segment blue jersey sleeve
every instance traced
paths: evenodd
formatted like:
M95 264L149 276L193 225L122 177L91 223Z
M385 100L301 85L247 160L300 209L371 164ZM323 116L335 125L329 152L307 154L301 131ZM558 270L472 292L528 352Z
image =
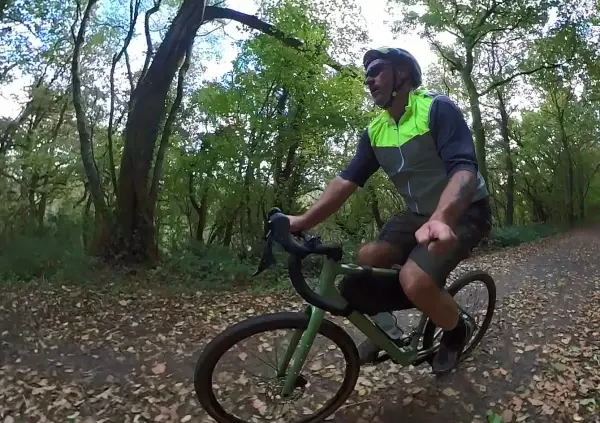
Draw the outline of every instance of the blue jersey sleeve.
M444 162L447 173L449 177L461 170L467 170L477 174L478 168L477 161L473 139L469 128L462 112L454 102L448 96L440 95L434 99L430 113L430 131L436 143L439 155Z
M355 155L345 169L340 173L340 177L363 187L367 180L378 170L380 166L370 142L368 130L365 130L360 138Z

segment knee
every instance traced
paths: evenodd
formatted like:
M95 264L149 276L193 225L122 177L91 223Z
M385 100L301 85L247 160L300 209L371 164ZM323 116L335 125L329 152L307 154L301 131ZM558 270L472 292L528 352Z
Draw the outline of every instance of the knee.
M357 258L357 263L362 264L374 266L374 261L375 262L378 254L377 249L378 251L378 245L374 243L369 243L362 246L359 250Z
M390 268L394 263L394 259L398 254L394 247L385 243L377 243L374 242L363 245L359 250L357 258L357 263L363 265L368 265L374 267Z
M419 269L414 269L413 266L405 265L402 269L399 275L400 282L403 290L406 295L413 303L418 302L431 297L431 289L438 289L433 279Z

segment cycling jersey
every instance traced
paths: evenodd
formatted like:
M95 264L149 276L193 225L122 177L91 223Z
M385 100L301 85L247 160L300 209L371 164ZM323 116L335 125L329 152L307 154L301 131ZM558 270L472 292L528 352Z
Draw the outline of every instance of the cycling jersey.
M477 188L471 202L475 202L489 195L483 178L478 169L472 136L461 111L447 96L431 92L421 88L410 92L405 110L398 123L385 110L376 117L362 135L355 156L339 176L362 187L370 176L381 167L390 178L404 199L408 209L413 212L430 216L435 211L442 193L452 175L461 170L469 170L477 175Z

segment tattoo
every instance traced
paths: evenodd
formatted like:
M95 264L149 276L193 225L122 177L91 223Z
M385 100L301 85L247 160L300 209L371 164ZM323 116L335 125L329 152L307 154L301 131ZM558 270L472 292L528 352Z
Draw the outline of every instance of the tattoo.
M470 178L464 175L460 175L460 178L458 182L459 186L458 191L456 195L456 201L463 201L467 202L470 201L474 194L476 189L476 178Z
M452 227L457 223L474 196L477 186L477 179L474 174L469 171L460 171L453 175L450 182L442 194L436 210L431 217L431 219L440 220Z

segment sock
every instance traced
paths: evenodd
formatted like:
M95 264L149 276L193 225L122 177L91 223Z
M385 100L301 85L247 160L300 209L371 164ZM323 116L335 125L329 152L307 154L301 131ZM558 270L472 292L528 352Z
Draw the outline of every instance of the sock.
M443 337L444 341L450 344L457 344L463 340L466 336L467 332L467 328L465 322L460 316L458 322L454 329L449 330L444 332Z

